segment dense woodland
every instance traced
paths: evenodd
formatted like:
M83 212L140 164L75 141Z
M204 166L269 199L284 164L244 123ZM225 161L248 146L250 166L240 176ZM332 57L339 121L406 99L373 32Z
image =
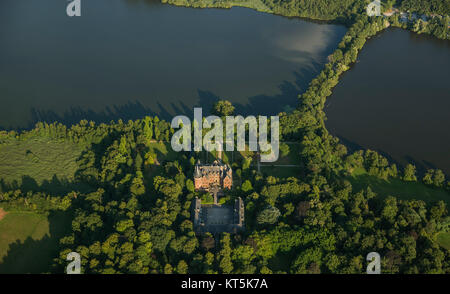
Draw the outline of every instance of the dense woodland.
M349 69L367 40L391 25L400 25L395 18L367 17L363 12L363 1L261 1L275 13L323 19L342 19L350 27L323 69L299 98L298 108L290 113L280 113L281 141L294 141L300 143L300 172L290 177L279 177L258 172L245 158L238 158L232 165L235 176L233 189L227 194L227 200L241 197L245 200L246 230L241 234L199 235L194 233L191 217L191 203L195 196L203 197L193 189L192 175L195 162L205 156L200 152L162 153L151 147L169 141L174 132L169 123L154 117L146 117L141 120L103 124L85 121L70 127L55 123L38 123L32 131L0 131L0 144L46 138L79 145L83 150L73 182L64 193L56 194L37 189L28 192L0 181L0 206L6 209L20 209L47 213L53 210L64 211L73 215L72 226L60 241L60 253L49 272L64 272L67 252L75 251L81 253L83 273L361 273L365 272L367 253L374 251L379 252L382 258L381 270L385 273L450 273L450 251L440 246L436 240L437 234L450 231L448 201L405 200L391 195L378 195L369 185L356 189L348 177L357 170L363 170L372 177L382 180L395 179L403 183L417 182L450 195L450 184L441 170L429 170L422 174L417 172L413 165L398 166L376 152L369 150L350 151L325 129L324 103L342 74ZM233 112L233 106L220 100L212 111L223 116ZM427 9L440 13L449 7L432 4ZM206 1L188 2L196 7L207 7ZM228 1L208 2L225 8ZM422 30L440 37L440 32ZM418 1L403 1L402 6Z
M450 0L405 0L396 2L401 2L400 8L404 11L418 12L420 13L427 14L450 15Z
M365 14L365 8L370 1L366 0L287 0L191 0L161 0L162 3L199 8L213 7L222 8L230 8L234 6L240 6L252 8L263 12L272 13L290 17L300 17L318 20L331 21L351 26L354 24L356 16ZM398 13L388 18L391 25L407 29L419 34L424 33L429 34L441 39L449 39L448 27L450 24L449 14L450 6L450 0L434 0L430 1L426 0L382 0L382 12L386 11L392 8L396 8L400 11L408 13L408 22L400 22ZM420 19L422 15L427 15L427 21ZM417 14L415 17L411 14Z
M294 0L290 1L278 0L214 0L163 0L160 2L176 5L203 8L209 7L230 8L234 6L240 6L252 8L260 11L278 14L291 17L302 17L320 20L333 20L338 19L342 21L346 21L348 17L359 10L363 9L364 1L360 0L342 0L338 1L330 0Z

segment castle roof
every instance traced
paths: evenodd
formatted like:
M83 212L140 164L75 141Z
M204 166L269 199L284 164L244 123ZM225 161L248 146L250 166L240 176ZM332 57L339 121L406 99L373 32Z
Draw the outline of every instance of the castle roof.
M224 176L230 176L231 170L230 166L227 164L225 164L218 160L216 160L211 164L203 164L203 165L198 162L195 166L194 171L194 177L199 177L206 176L214 174L218 174Z

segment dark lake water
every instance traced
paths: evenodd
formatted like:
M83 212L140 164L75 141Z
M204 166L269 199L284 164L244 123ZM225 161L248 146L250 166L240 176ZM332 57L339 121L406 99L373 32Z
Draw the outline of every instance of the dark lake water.
M328 119L326 125L331 132L354 144L386 153L395 160L403 164L408 160L416 163L417 168L440 168L450 176L450 42L412 33L398 29L389 29L367 43L361 52L354 67L345 74L329 99L325 109Z
M0 0L0 128L30 127L36 120L59 121L69 124L84 119L100 121L136 118L153 113L170 120L173 115L192 112L193 106L201 106L207 111L218 98L231 100L243 114L275 114L297 104L297 97L306 87L312 78L322 69L328 55L333 52L346 30L343 26L315 23L266 14L243 8L234 8L230 10L185 8L162 5L156 1L106 0L82 1L82 16L70 18L65 13L66 0Z

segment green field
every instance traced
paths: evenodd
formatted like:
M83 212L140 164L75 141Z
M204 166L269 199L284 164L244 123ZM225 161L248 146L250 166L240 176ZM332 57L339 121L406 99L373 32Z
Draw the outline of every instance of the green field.
M300 161L300 145L296 143L286 143L289 147L289 153L285 156L282 155L280 151L278 161L267 163L261 163L262 167L264 165L268 166L275 165L298 165ZM222 155L224 163L232 163L238 161L242 161L243 158L252 158L252 165L256 167L256 152L252 151L249 151L249 147L246 143L246 151L224 151ZM217 151L213 151L207 155L203 155L203 158L208 159L207 161L210 162L217 157Z
M42 215L31 212L9 212L0 222L0 273L43 273L48 272L52 263L52 259L58 255L58 248L59 240L70 227L70 223L71 219L66 215L62 213L54 213L49 216Z
M450 208L450 194L443 189L436 188L427 186L420 182L406 182L399 179L393 179L385 180L369 175L362 168L354 171L352 175L349 179L353 187L354 191L359 191L368 186L381 197L394 196L400 199L407 200L415 199L424 201L428 203L443 200Z
M299 144L295 143L286 143L289 147L289 152L285 157L280 153L277 161L269 163L261 163L261 172L266 176L270 175L276 177L282 178L293 177L299 177L301 170L302 169L298 166L300 161L300 148ZM248 150L248 145L246 145L246 151L225 151L222 156L225 163L229 163L238 162L243 160L243 158L252 158L252 167L256 169L257 165L256 157L254 152ZM212 162L217 156L217 152L213 151L208 154L204 150L202 158L204 158L204 162Z
M280 151L278 160L274 162L270 163L260 163L263 165L272 165L270 164L279 165L298 165L301 159L300 158L300 145L296 143L286 143L289 147L289 153L285 156L282 155Z
M54 186L61 182L71 181L74 177L75 172L78 168L77 161L81 153L81 148L77 145L65 142L41 138L29 139L24 141L12 140L0 145L0 179L3 180L3 184L9 188L20 188L23 190L35 190L36 186L42 185L45 182L50 183Z
M444 248L448 250L450 250L450 232L446 232L448 233L439 233L437 236L437 242Z

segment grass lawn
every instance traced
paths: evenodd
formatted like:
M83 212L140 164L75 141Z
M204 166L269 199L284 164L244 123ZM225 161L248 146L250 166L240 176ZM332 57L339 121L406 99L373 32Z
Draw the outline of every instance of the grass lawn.
M261 163L261 165L267 165L269 166L273 164L276 165L298 165L300 161L300 145L296 143L286 143L289 147L289 153L285 156L282 155L280 151L278 161L267 163ZM256 166L257 162L256 161L256 152L249 150L248 144L246 144L246 151L224 151L222 155L224 163L232 163L238 161L242 161L243 158L247 158L252 157L252 165ZM208 158L208 162L212 162L217 156L217 151L212 151L210 155L206 156L205 154L202 158Z
M244 158L254 156L254 153L251 151L245 150L247 151L223 151L222 154L222 161L231 165L234 162L241 162ZM217 158L217 151L213 151L209 152L205 151L202 151L201 158L202 158L202 162L211 163ZM245 148L248 148L247 144Z
M280 151L278 160L272 163L260 163L263 165L269 165L273 164L278 165L298 165L300 161L300 145L296 143L286 143L289 147L289 153L285 156L282 155Z
M7 273L42 273L49 272L50 267L53 258L57 257L59 240L70 227L71 219L68 215L60 212L47 216L30 212L15 212L11 211L6 214L0 222L0 274Z
M450 207L450 194L443 189L436 188L427 186L420 182L406 182L399 179L389 179L388 181L380 179L374 176L368 175L365 170L359 169L354 171L352 175L349 179L355 191L359 191L368 186L381 197L392 196L398 197L399 199L408 200L413 199L422 200L426 202L432 202L442 200Z
M269 175L281 178L294 177L298 177L301 171L300 167L292 166L288 165L298 165L300 161L299 151L300 147L299 144L293 143L286 143L289 147L289 152L286 156L282 156L280 151L278 160L274 162L270 163L261 163L261 172L266 175ZM248 146L246 145L246 151L230 151L232 152L225 151L223 154L223 161L228 163L235 161L241 161L245 157L252 157L252 167L257 169L256 157L254 152L248 150ZM216 158L216 153L214 150L208 157L208 162L212 162ZM273 165L287 165L285 166L271 166ZM203 157L206 158L206 155Z
M446 232L448 233L439 233L437 237L437 241L439 245L448 250L450 250L450 232Z
M75 171L78 169L77 160L82 152L81 147L75 144L43 138L35 138L24 141L11 140L0 146L0 177L6 186L19 186L24 185L33 186L40 185L45 181L56 181L65 180L69 181L73 179Z

